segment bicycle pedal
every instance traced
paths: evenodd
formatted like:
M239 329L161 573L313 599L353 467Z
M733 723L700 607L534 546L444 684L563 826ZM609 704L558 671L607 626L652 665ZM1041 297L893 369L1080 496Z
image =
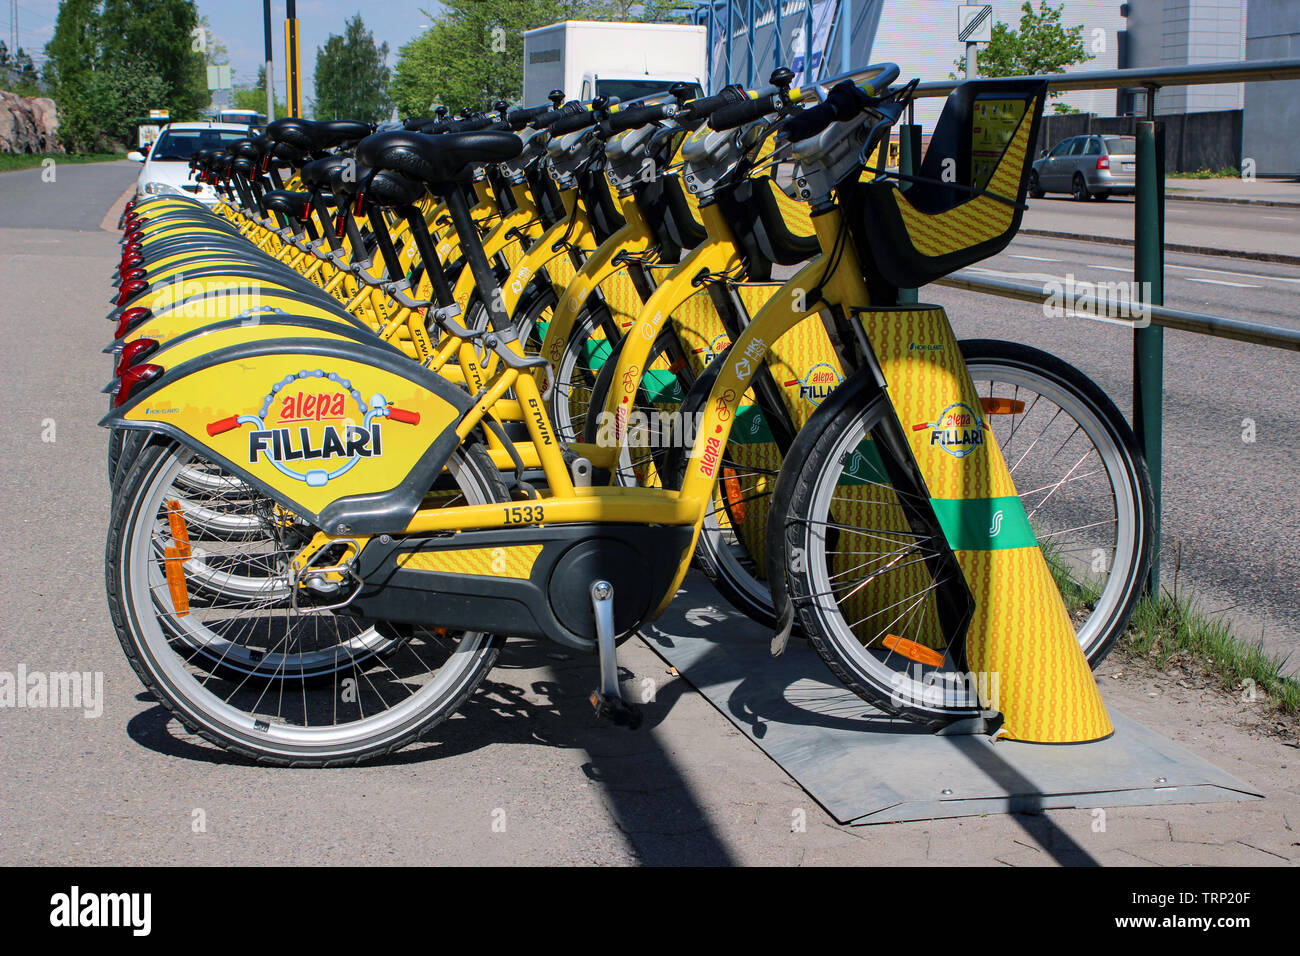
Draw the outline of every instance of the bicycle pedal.
M622 726L632 730L638 729L642 724L643 716L641 709L635 705L629 704L619 696L594 691L589 695L589 700L598 718L607 720L618 726Z

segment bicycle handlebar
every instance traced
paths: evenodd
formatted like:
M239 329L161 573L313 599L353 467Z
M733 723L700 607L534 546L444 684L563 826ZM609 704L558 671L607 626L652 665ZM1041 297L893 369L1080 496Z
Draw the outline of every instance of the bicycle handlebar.
M533 121L552 111L552 106L549 102L544 105L531 108L516 109L508 113L505 121L510 124L511 128L517 131L533 124Z
M689 101L683 108L688 118L693 119L699 119L707 117L720 108L749 99L743 87L737 85L733 85L724 88L720 93L713 95Z
M581 107L573 112L561 116L548 125L552 136L560 136L593 126L598 122L598 116L588 108Z
M785 105L783 98L778 93L740 101L719 108L709 116L708 123L709 127L716 131L730 130L757 120L770 113L781 110Z
M805 139L819 134L833 122L850 119L871 103L871 96L851 80L845 80L831 88L824 102L817 106L806 108L793 116L786 122L783 132L788 139L794 141Z
M675 103L667 103L623 109L612 113L606 122L611 133L618 133L646 126L652 123L675 116L679 110Z

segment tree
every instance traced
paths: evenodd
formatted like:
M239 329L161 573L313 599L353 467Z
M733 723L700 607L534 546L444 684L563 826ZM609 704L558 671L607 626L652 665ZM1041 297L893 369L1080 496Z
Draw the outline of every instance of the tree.
M232 107L238 109L253 110L260 113L265 113L266 107L266 71L264 65L258 67L258 77L256 83L251 87L236 87L232 92ZM287 106L277 97L274 105L276 117L283 117L288 115Z
M192 119L211 101L206 87L205 56L197 9L193 0L61 0L52 39L47 43L45 75L60 111L60 137L69 150L104 150L132 139L131 120L152 108L167 108L173 120Z
M77 95L59 101L60 137L65 147L74 152L108 152L134 140L132 120L145 115L167 96L167 83L140 64L124 61L110 64L89 75L77 90Z
M45 79L52 87L58 100L89 78L100 58L100 37L101 31L100 0L62 0L58 9L54 34L46 46Z
M315 97L313 115L318 119L356 119L373 122L387 118L391 111L388 87L391 75L386 63L389 50L387 43L376 45L372 32L366 28L359 13L347 20L343 36L331 34L324 46L318 49L314 75Z
M11 57L7 44L0 39L0 87L19 96L29 97L42 95L39 72L28 53L20 46Z
M1018 32L1002 22L993 24L990 43L980 50L977 59L977 72L980 77L998 77L1051 74L1064 72L1067 67L1092 59L1082 40L1083 25L1063 28L1061 21L1063 7L1050 7L1046 0L1040 0L1037 12L1027 0L1022 7ZM952 76L965 75L966 59L963 55L954 62L958 72ZM1072 107L1059 103L1054 105L1057 112L1075 112ZM1053 99L1062 94L1053 91Z
M405 116L428 116L439 103L454 111L465 107L481 109L498 100L517 101L522 92L523 31L567 19L659 20L671 5L664 2L636 3L624 0L443 0L440 16L423 11L431 26L399 49L390 92L400 112Z
M131 62L160 77L167 86L165 101L154 106L168 108L173 121L193 119L211 103L206 83L205 40L194 0L103 0L101 54L103 63Z

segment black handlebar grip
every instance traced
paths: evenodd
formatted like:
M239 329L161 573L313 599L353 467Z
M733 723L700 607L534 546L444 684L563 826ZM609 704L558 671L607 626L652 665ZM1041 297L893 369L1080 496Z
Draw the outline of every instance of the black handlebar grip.
M470 118L458 120L450 124L446 132L471 132L486 129L498 121L492 116L478 116Z
M716 131L729 130L757 120L768 114L780 110L785 103L779 95L768 95L735 103L718 109L709 116L708 125Z
M676 114L677 108L675 104L657 104L647 106L635 107L611 113L607 122L609 130L613 133L617 133L646 126L650 124L670 117Z
M694 99L687 103L685 108L689 111L690 118L695 119L706 117L719 108L748 99L745 89L737 84L725 88L719 93L711 96Z
M819 134L833 122L850 119L870 103L871 97L855 84L846 80L833 87L822 104L804 110L787 121L783 130L790 141L797 141Z
M560 136L593 126L597 123L598 118L594 112L584 108L560 117L548 126L552 136Z
M513 110L507 114L506 120L515 131L520 130L532 124L533 120L552 111L552 105L548 103L541 106Z

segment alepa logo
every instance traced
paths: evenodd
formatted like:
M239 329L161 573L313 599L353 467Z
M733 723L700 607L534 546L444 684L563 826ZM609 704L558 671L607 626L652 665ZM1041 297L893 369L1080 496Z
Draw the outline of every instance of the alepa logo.
M694 354L699 355L702 366L707 367L731 345L730 338L725 332L714 337L707 345L694 350Z
M214 437L248 424L254 429L248 433L247 461L251 466L265 459L288 478L305 482L309 487L321 487L349 471L361 460L383 457L382 421L418 426L420 414L392 407L382 394L375 394L367 403L347 379L318 369L299 371L273 385L257 413L234 415L209 423L207 433Z
M799 386L800 397L815 407L820 405L844 379L835 367L827 363L818 363L810 368L803 379L793 379L784 383L786 387Z
M930 430L930 447L938 447L957 458L965 457L984 445L988 425L968 404L958 402L947 406L938 416L934 422L922 422L912 426L913 431Z

